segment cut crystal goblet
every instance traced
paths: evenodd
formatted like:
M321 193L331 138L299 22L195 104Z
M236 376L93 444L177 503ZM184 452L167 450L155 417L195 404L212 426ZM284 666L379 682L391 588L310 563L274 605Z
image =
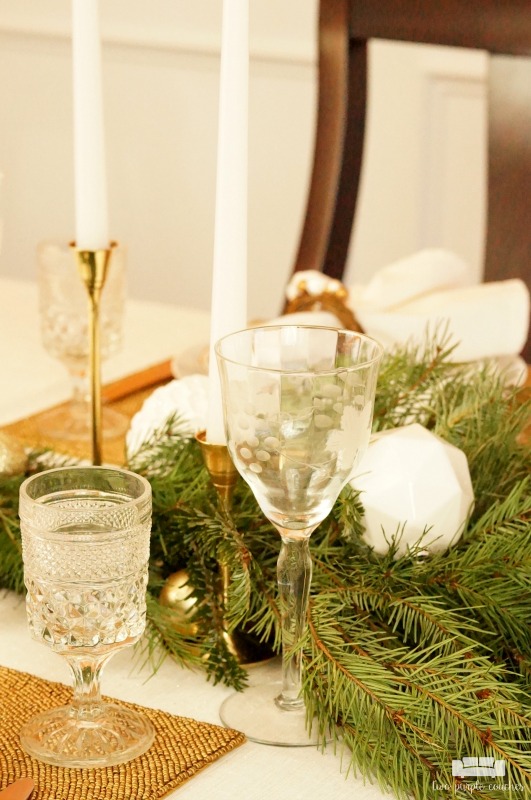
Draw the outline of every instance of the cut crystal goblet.
M151 487L143 477L121 469L93 467L64 467L35 474L21 485L19 511L21 524L27 616L32 636L66 657L74 676L74 694L71 706L52 709L29 720L21 729L21 745L28 754L44 762L65 767L105 767L130 760L145 751L153 740L153 730L148 720L138 713L119 704L103 702L100 695L100 677L104 665L115 652L138 641L145 628L151 513Z
M309 745L319 740L315 729L309 734L302 694L302 654L300 644L305 628L312 569L309 547L310 534L329 514L338 496L358 466L369 442L378 370L382 349L377 342L359 333L322 327L289 325L257 328L237 332L221 339L216 346L222 388L227 444L235 465L252 490L262 511L282 537L277 569L282 635L282 679L279 685L257 685L229 697L220 709L223 724L243 731L250 740L279 745Z

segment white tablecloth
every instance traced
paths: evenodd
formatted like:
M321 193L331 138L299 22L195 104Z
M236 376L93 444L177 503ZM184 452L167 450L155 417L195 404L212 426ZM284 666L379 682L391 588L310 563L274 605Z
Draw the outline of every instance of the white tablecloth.
M384 796L378 789L342 772L340 758L331 752L323 754L313 748L272 747L248 742L208 767L169 796L183 800L269 800L274 797L280 800L316 800L322 798L337 800L380 800ZM179 668L168 658L155 675L146 667L132 666L133 650L128 649L114 656L106 667L103 675L102 690L107 695L211 723L220 724L218 709L231 690L207 683L202 675ZM5 666L22 670L47 679L69 683L69 674L65 660L41 644L32 640L27 631L24 602L21 598L9 593L0 598L0 662ZM269 671L271 667L255 668L252 680Z
M381 800L385 795L377 788L342 772L340 757L332 752L321 753L314 748L271 747L248 742L200 773L170 796L185 800L241 800L270 800L314 800L321 797L336 800ZM69 385L62 366L46 355L40 343L36 285L31 283L0 279L0 357L1 361L0 424L6 424L68 398ZM168 658L154 676L149 666L131 666L133 651L125 650L115 656L106 668L102 686L104 694L220 725L218 710L229 689L209 684L202 675L181 669ZM124 349L105 366L107 380L113 380L173 356L181 351L208 341L208 315L203 312L155 303L128 301ZM0 664L45 678L70 683L66 661L42 644L33 641L28 634L23 599L11 593L0 593ZM251 669L251 681L258 680L276 667L270 666Z
M70 398L71 388L65 367L46 353L41 343L37 285L32 282L0 278L0 425L5 425ZM209 344L209 314L204 311L159 303L127 300L124 324L123 349L101 365L103 383L112 381L177 355L194 345Z

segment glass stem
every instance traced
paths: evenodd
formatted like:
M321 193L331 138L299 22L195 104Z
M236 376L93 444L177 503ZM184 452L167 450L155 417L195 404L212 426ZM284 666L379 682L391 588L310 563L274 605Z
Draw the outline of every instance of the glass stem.
M90 719L102 713L104 705L101 698L100 689L100 679L102 670L111 653L99 656L82 655L76 656L66 656L68 662L74 676L73 697L72 707L79 718Z
M88 407L90 400L90 393L86 365L80 366L75 363L67 363L72 389L72 393L71 402L72 408L77 410L80 415L86 415L88 412Z
M301 695L302 675L302 650L297 645L301 640L305 627L312 571L312 565L309 547L309 538L292 538L281 535L282 543L277 565L277 574L281 615L282 637L282 692L276 699L277 705L284 710L300 710L305 706Z

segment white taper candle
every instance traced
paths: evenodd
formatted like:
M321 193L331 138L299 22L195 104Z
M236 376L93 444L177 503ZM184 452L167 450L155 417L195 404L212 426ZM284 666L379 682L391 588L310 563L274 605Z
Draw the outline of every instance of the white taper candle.
M76 244L79 249L88 250L108 249L109 245L108 215L101 68L101 48L99 26L98 0L72 0L72 37L74 136L74 168L75 180Z
M214 349L215 342L223 336L247 326L247 259L248 103L249 60L248 37L248 0L224 0L223 11L217 166L216 200L211 315L209 381L209 404L206 439L210 443L225 444L220 382Z

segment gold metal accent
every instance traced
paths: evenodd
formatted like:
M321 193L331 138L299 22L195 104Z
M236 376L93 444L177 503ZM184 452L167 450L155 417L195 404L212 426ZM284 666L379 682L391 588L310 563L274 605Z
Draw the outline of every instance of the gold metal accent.
M141 758L141 763L134 761L98 770L96 779L88 779L86 769L69 769L67 773L61 768L44 763L30 762L21 751L19 738L20 722L38 712L71 702L72 689L60 683L48 681L0 666L0 733L2 773L0 777L0 786L31 769L38 784L38 797L43 798L81 798L94 797L121 800L127 797L162 797L182 786L204 769L246 741L243 734L216 724L184 718L153 709L148 713L158 732L153 745ZM65 786L66 779L69 787L61 792L57 785ZM99 791L87 788L95 784L99 787ZM145 786L144 792L139 788L132 791L131 787Z
M182 569L170 574L167 578L159 596L160 605L171 608L174 613L172 620L172 625L182 636L196 636L199 631L199 624L193 619L197 604L197 599L194 594L194 590L189 581L189 576L186 570Z
M239 474L233 463L226 445L214 444L206 441L206 431L200 431L195 437L201 448L205 465L225 512L229 514L232 504L232 498ZM249 666L270 660L275 655L267 645L244 633L236 630L230 632L225 629L223 634L228 648L240 664ZM223 605L227 606L230 581L230 570L226 564L219 563Z
M206 431L202 431L196 434L196 439L200 445L205 465L225 511L229 512L231 508L233 494L239 475L230 456L227 446L223 445L210 443L206 441Z
M4 432L0 432L0 476L5 477L24 473L28 464L28 459L26 452L22 443L12 436Z
M79 250L73 241L69 246L74 250L79 273L87 291L88 298L89 342L89 369L90 391L91 432L92 464L101 466L102 454L102 418L101 385L100 318L99 320L101 293L105 284L113 248L117 246L117 242L111 242L109 249L93 250Z
M311 311L322 310L331 312L338 318L342 326L346 329L363 333L363 329L352 310L347 304L348 291L341 283L339 287L327 289L320 293L314 295L308 291L306 282L303 278L297 285L297 295L293 298L286 301L284 313L288 314L301 311Z

